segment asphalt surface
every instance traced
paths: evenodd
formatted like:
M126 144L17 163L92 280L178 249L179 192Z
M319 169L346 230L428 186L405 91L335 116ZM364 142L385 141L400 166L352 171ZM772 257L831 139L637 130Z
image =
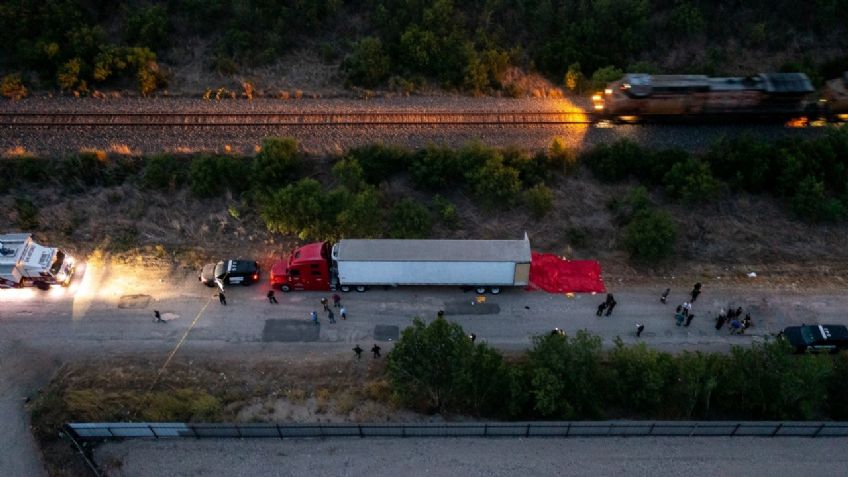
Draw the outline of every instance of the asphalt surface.
M347 356L355 343L368 350L375 341L375 332L386 339L409 324L415 315L431 321L446 304L472 300L475 294L454 288L405 288L343 294L342 304L348 309L348 320L329 323L318 301L329 293L306 292L278 293L279 304L269 304L265 296L268 288L262 285L227 289L228 306L220 306L211 289L198 284L194 273L173 274L167 271L129 270L90 265L69 289L40 290L0 290L0 422L5 423L0 438L0 476L37 476L41 467L39 452L29 433L24 399L45 384L62 363L80 357L119 354L160 357L164 365L169 355L236 356L245 360L292 356L311 358ZM674 326L674 305L685 300L689 287L673 289L667 306L659 303L660 288L610 288L619 303L611 317L597 318L593 312L604 296L578 295L572 297L513 289L488 298L490 314L449 314L445 316L477 335L477 340L507 351L529 348L533 336L558 327L571 334L583 328L602 336L607 347L619 336L627 343L642 341L655 348L671 351L692 349L724 351L737 344L746 345L793 323L848 323L843 311L848 307L848 299L843 290L830 288L823 293L769 290L764 276L745 286L701 279L705 288L692 309L696 317L689 328ZM730 336L726 329L715 331L712 318L720 307L733 304L751 312L755 326L744 336ZM317 327L309 320L310 311L317 310L322 319ZM635 322L646 324L641 338L635 337ZM160 310L167 323L153 321L153 309ZM391 349L391 342L381 342L384 353Z

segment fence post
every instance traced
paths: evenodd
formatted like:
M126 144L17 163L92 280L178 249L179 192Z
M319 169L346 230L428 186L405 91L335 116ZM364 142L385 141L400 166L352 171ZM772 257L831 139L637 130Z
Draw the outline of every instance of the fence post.
M772 437L776 435L782 427L783 425L783 423L779 423L775 429L772 433L771 435Z
M737 424L734 429L731 433L730 436L735 436L736 433L741 426L741 423L737 423Z
M153 434L154 438L158 440L159 438L158 434L155 431L152 426L153 425L148 424L147 426L151 433Z
M811 437L816 438L818 435L825 426L825 423L822 423Z
M484 434L483 432L484 437L488 437L488 423L487 423L485 424L484 425Z
M689 435L689 437L692 437L699 426L699 422L695 422Z
M275 424L275 428L277 432L280 439L282 439L284 438L281 431L280 426L279 424Z
M570 435L570 430L571 424L570 420L567 424L566 435L566 437L569 437Z
M362 430L362 425L360 424L357 426L358 428L360 438L364 438L364 434Z
M653 435L653 432L656 425L656 422L652 422L648 435Z
M530 429L531 424L529 422L526 427L525 436L526 437L524 438L529 437Z

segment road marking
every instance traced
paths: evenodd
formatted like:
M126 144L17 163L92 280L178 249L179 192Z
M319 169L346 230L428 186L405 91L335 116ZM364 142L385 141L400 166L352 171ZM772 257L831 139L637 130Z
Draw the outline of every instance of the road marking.
M176 345L169 355L162 367L159 370L153 382L147 392L150 393L158 383L161 376L172 359L187 337L187 336L194 327L202 315L205 310L213 299L210 297L198 313L190 325Z

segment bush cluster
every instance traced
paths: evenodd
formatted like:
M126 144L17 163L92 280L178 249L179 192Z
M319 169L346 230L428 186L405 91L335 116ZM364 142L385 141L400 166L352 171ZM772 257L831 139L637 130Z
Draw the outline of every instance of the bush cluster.
M516 419L598 419L623 418L700 419L771 419L775 420L844 419L848 412L848 389L845 379L848 374L848 352L837 355L792 355L790 346L780 339L733 349L730 354L691 352L672 354L651 349L642 343L627 347L619 338L612 350L603 351L599 337L580 330L575 336L554 334L535 337L533 348L516 360L506 361L500 353L483 344L474 344L459 325L439 319L427 324L416 318L388 355L388 371L393 389L407 406L434 412L470 413L477 416Z

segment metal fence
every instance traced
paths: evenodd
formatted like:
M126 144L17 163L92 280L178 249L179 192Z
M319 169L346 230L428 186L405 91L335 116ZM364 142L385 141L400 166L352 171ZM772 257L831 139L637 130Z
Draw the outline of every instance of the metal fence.
M439 437L592 437L704 436L811 437L848 437L848 422L828 422L714 421L576 421L572 422L549 422L402 424L263 424L259 423L231 424L169 423L71 423L66 425L66 430L74 438L81 441L111 439L236 438L289 438L390 437L394 438Z

